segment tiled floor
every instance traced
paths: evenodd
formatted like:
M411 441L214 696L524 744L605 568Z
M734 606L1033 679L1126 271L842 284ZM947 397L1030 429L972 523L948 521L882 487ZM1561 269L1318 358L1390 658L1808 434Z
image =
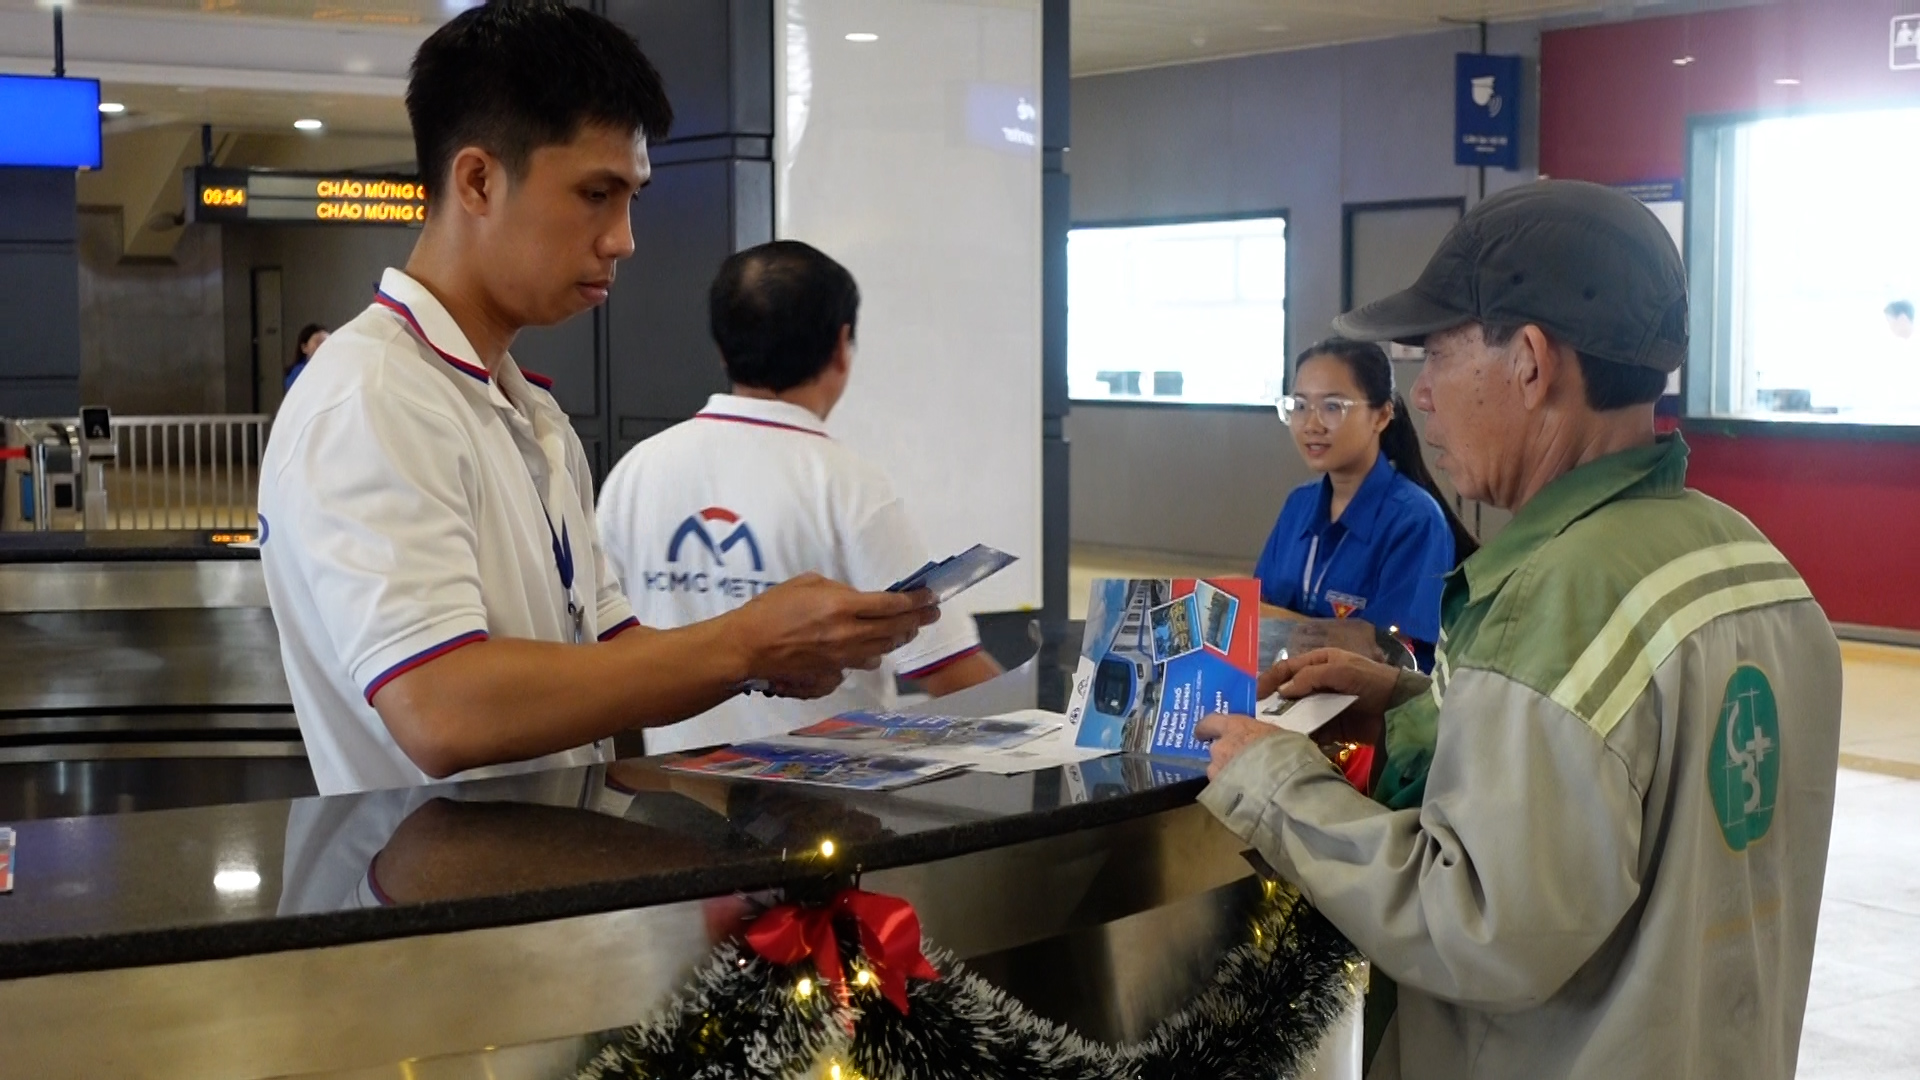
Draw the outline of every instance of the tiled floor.
M1840 774L1832 843L1799 1070L1800 1080L1912 1080L1920 1075L1920 844L1913 840L1913 823L1920 820L1920 781L1844 768ZM1920 683L1920 667L1915 668L1914 682Z
M1798 1075L1804 1080L1915 1080L1920 1077L1920 842L1914 839L1915 823L1920 822L1920 650L1843 642L1845 681L1840 774L1826 889ZM1096 577L1245 575L1251 563L1075 545L1073 552L1069 604L1074 617L1084 617L1091 581Z
M1845 670L1842 753L1842 764L1920 781L1920 650L1849 642L1842 645Z

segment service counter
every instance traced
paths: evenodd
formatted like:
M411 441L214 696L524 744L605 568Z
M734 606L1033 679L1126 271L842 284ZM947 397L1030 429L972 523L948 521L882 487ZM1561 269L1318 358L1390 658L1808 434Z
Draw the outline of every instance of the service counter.
M0 898L0 1039L7 1076L152 1078L381 1077L565 1078L605 1033L650 1016L773 889L809 890L849 881L914 903L928 938L1037 1012L1099 1040L1133 1040L1192 996L1238 933L1260 891L1237 841L1192 801L1204 782L1193 765L1125 755L1017 777L965 774L883 795L669 774L649 759L407 791L21 823L14 894Z
M1238 842L1192 801L1205 782L1197 763L1127 755L1013 777L965 774L883 795L684 776L647 759L406 791L300 799L313 788L289 709L256 558L184 545L8 561L0 551L0 646L23 674L0 692L0 820L17 828L14 893L0 897L0 1076L176 1078L564 1078L613 1031L656 1014L758 905L851 883L912 902L929 940L1038 1014L1105 1043L1135 1042L1197 994L1229 947L1244 941L1262 891ZM958 716L1064 706L1082 628L1070 623L1046 633L1026 615L981 625L1007 675L937 703ZM1319 645L1357 628L1262 620L1262 653ZM1357 1076L1357 1023L1326 1041L1315 1076Z

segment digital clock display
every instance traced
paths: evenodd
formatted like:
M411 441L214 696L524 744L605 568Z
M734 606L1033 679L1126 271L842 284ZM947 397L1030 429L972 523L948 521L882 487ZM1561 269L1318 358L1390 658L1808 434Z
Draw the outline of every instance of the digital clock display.
M297 173L203 167L186 169L188 213L192 220L213 223L307 223L327 226L366 225L421 227L427 217L426 188L418 177Z

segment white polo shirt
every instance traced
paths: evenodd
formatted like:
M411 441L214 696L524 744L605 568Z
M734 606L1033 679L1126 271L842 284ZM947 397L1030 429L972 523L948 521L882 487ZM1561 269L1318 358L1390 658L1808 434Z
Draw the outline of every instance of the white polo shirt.
M605 561L593 512L591 475L580 441L539 377L523 374L509 356L491 378L455 322L427 290L398 270L387 270L373 306L331 336L284 401L265 451L259 496L262 563L293 702L321 794L433 783L399 748L369 701L391 679L462 646L497 636L552 642L605 639L635 623ZM462 773L463 779L601 760L601 747L587 746L536 760Z
M724 614L777 583L811 572L869 591L884 589L929 562L931 554L884 473L829 437L821 420L803 406L717 394L697 416L639 444L617 463L601 489L600 512L609 558L644 625L670 629ZM742 695L686 722L644 732L650 754L776 735L849 710L886 708L895 702L894 676L923 677L980 649L972 619L951 613L890 656L878 671L850 671L839 690L810 702Z

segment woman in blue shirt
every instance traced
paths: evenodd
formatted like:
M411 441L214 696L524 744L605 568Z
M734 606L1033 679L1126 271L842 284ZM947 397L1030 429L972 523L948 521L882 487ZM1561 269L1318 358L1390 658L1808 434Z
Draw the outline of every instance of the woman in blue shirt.
M1292 392L1278 406L1308 467L1322 477L1291 492L1256 567L1264 601L1309 617L1360 618L1410 640L1425 671L1438 637L1443 577L1477 548L1477 542L1448 507L1425 465L1420 445L1404 401L1394 393L1392 365L1384 351L1374 344L1332 339L1308 348L1296 362Z
M283 378L283 393L289 391L320 346L326 341L330 334L326 327L318 324L309 324L300 331L296 343L296 361Z

